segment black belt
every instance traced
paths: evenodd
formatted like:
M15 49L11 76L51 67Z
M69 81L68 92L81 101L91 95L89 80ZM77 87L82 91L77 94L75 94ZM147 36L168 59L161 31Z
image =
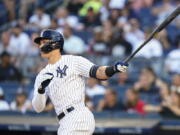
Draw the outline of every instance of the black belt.
M63 112L61 113L57 116L60 121L65 115L65 113ZM74 110L76 108L73 107L71 107L65 110L68 112L68 113Z

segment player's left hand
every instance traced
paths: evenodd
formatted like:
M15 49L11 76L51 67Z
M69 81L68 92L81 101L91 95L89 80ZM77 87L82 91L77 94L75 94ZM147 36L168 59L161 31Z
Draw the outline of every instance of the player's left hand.
M40 94L44 94L45 93L45 89L49 84L53 78L54 77L52 73L45 73L43 76L43 82L42 80L40 87L39 85L38 91Z
M128 67L128 63L121 62L117 62L115 65L115 70L118 72L127 72Z

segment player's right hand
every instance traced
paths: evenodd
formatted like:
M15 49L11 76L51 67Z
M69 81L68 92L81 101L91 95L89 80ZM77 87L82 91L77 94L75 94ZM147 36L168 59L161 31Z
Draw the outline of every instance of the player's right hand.
M127 72L128 67L128 63L121 62L117 62L115 65L115 68L116 72Z
M53 78L55 76L51 73L45 73L43 76L43 82L42 80L41 84L38 89L38 93L43 94L45 93L45 89L49 84Z

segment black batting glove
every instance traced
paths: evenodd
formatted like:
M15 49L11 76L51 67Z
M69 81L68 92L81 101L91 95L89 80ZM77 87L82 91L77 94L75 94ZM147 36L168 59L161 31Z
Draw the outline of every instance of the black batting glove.
M38 93L40 94L44 94L45 93L45 89L49 84L53 78L54 77L52 73L45 73L43 77L44 81L41 82L41 84L38 89Z

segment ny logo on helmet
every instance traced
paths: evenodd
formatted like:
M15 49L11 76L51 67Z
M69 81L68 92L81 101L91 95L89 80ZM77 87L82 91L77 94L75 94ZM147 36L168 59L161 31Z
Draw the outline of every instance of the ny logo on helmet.
M57 72L57 77L63 78L63 77L67 75L66 72L66 71L68 68L67 64L66 66L65 64L62 70L59 66L56 70Z

